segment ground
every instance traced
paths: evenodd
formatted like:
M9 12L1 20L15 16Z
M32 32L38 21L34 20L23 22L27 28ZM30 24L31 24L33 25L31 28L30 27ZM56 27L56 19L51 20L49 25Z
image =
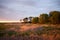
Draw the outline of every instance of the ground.
M51 24L28 24L14 23L0 23L0 40L60 40L60 25L56 24L55 25Z

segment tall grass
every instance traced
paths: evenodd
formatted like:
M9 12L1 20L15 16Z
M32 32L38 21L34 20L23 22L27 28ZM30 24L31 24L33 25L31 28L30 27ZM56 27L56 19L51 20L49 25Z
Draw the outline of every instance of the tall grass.
M60 36L57 37L57 35L60 35L60 28L50 27L51 26L47 27L46 26L40 27L35 29L22 32L19 32L12 30L7 31L9 30L5 30L10 28L13 27L17 28L16 27L15 25L13 26L14 25L7 26L3 24L0 24L0 37L2 37L6 36L7 33L10 38L12 35L15 35L16 38L18 36L24 38L27 36L27 38L31 37L31 35L32 35L34 39L34 35L35 37L37 34L38 38L37 36L38 40L41 35L42 38L42 35L44 39L44 34L48 39L48 37L53 36L54 40L56 37L56 40L60 40ZM17 27L18 27L18 26L17 25Z

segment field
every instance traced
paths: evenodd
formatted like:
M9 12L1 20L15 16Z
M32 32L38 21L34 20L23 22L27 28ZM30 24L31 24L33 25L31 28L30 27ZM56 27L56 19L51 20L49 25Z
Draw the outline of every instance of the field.
M29 24L15 23L0 23L0 40L60 40L60 25L56 25L48 24Z

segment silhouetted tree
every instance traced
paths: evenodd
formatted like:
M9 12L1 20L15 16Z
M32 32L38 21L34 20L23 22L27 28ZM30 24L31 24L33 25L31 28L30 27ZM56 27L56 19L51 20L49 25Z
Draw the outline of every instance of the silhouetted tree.
M60 23L60 12L58 11L52 11L49 13L49 17L50 23L56 24Z
M33 17L30 16L29 19L29 23L31 23L33 18Z
M22 20L26 23L28 22L28 18L27 17Z
M40 14L39 19L39 23L48 23L48 14Z
M32 23L39 23L39 18L37 17L35 17L32 19Z
M31 22L34 23L39 23L43 24L48 23L56 24L60 24L60 12L58 11L52 11L48 13L50 14L49 15L44 13L42 14L40 14L39 18L37 17L31 17L27 18L27 17L22 20L26 23L28 22L31 23ZM21 20L20 19L20 21L21 21Z

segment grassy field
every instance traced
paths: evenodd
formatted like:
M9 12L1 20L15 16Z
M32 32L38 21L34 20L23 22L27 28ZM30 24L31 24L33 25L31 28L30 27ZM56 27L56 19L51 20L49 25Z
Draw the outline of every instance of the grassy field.
M0 23L0 40L60 40L60 26L59 25L55 25L43 24L27 24L13 23Z

